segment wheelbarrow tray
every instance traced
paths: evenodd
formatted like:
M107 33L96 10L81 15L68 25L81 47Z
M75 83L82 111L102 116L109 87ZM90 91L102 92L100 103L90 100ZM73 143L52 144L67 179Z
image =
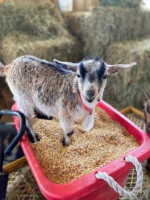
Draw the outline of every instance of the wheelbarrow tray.
M114 200L118 198L118 194L114 190L110 188L108 184L102 180L96 179L95 174L99 171L106 172L111 176L122 186L124 186L129 173L133 165L125 162L124 157L128 155L134 156L141 162L147 159L150 155L150 138L144 131L139 128L134 124L127 118L111 106L106 103L106 102L102 101L96 106L101 108L106 111L109 116L114 120L115 120L124 126L128 132L136 138L139 143L139 147L129 152L125 155L123 155L110 163L98 169L97 169L86 175L81 177L78 179L66 184L56 184L47 179L34 153L26 134L22 137L21 142L21 146L26 158L32 172L40 190L44 197L50 200ZM19 120L14 117L14 120L17 130L19 130ZM18 110L17 104L12 105L12 110Z

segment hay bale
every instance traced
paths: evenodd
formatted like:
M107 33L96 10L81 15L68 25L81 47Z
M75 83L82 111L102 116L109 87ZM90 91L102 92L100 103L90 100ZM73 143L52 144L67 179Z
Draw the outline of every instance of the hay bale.
M130 8L110 7L98 7L89 12L68 14L66 18L68 27L73 35L75 35L82 44L83 45L84 55L92 54L93 55L101 55L105 58L105 52L107 47L113 42L143 38L150 34L150 29L149 25L150 17L150 13L143 12L139 9Z
M115 43L113 44L108 48L106 53L107 59L106 58L107 63L113 64L118 63L127 63L135 61L137 61L138 65L134 67L133 68L122 72L115 76L109 78L107 87L105 91L105 95L104 95L106 100L111 102L112 103L116 106L122 108L128 105L132 105L136 107L142 108L143 101L144 97L144 88L147 88L150 92L150 81L149 83L150 77L150 39L144 39L146 40L138 41L131 41L123 43Z
M17 57L23 55L28 54L32 55L49 60L53 60L54 58L62 60L69 60L73 61L77 60L78 56L78 51L79 53L78 46L75 40L70 36L66 37L62 36L58 38L54 39L51 39L39 40L39 38L35 36L30 36L23 34L18 33L20 34L9 35L4 38L1 44L0 55L1 53L3 62L7 64Z
M22 1L20 0L8 0L0 6L0 25L1 29L0 34L0 56L1 60L5 63L9 63L13 59L21 55L26 54L30 54L47 59L58 58L58 59L67 60L77 61L79 56L79 50L77 41L73 38L67 30L65 26L64 21L59 11L53 3L49 0L39 0L35 4L35 0L31 0L30 4L28 0Z
M16 2L7 2L0 5L0 25L1 29L0 34L0 39L1 39L6 36L6 35L15 31L22 33L25 33L29 35L33 35L38 36L41 38L45 38L45 39L59 36L63 34L66 34L67 31L64 29L63 24L64 23L62 18L60 14L52 3L48 2L44 4L41 5L37 4L38 5L34 4L32 6L29 4L23 4L25 5L20 4Z

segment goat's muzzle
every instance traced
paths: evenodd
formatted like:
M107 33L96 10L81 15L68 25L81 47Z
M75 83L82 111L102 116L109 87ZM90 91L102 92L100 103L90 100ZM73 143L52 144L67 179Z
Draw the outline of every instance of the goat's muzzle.
M95 98L95 90L87 90L86 93L86 100L90 103L92 103Z

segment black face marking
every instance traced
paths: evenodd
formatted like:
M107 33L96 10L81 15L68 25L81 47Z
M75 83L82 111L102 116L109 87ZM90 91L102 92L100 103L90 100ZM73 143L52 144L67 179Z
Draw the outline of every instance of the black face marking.
M80 74L83 79L84 79L87 71L86 70L82 62L81 62L79 66Z
M106 67L104 63L104 61L101 66L98 70L97 73L98 71L98 76L99 82L101 82L104 75L104 78L106 78L104 74Z

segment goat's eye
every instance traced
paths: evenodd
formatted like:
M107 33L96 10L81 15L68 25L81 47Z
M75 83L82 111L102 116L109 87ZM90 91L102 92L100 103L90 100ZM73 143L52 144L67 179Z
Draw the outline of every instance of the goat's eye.
M80 78L82 76L79 74L77 74L77 77Z
M107 75L105 75L104 74L103 79L106 79L107 77Z

